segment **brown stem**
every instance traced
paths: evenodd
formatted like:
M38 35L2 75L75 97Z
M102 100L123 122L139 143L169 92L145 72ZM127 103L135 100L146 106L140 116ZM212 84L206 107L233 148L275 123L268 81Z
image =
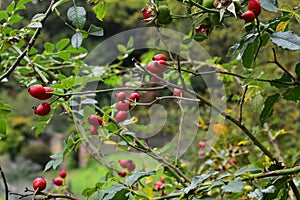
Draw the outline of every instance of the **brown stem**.
M248 89L248 85L246 85L244 91L240 102L239 117L239 122L242 123L243 111L243 106L245 99L246 94Z
M30 40L25 49L16 59L15 61L9 69L0 76L0 82L5 78L9 76L16 68L22 59L23 59L33 46L36 40L40 33L42 28L37 28ZM51 9L52 5L57 1L53 0L52 0L46 12L45 13L45 17L39 22L41 22L43 26L43 24L47 18L50 14L51 13Z
M1 167L0 165L1 178L2 177L4 185L5 191L5 200L8 200L8 194L9 194L7 181L6 180L4 172Z

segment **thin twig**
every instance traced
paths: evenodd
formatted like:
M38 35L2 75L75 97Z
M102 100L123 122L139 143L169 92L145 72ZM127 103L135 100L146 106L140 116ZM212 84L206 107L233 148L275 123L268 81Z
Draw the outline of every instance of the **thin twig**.
M300 194L297 187L294 182L292 178L289 182L290 185L295 196L297 200L300 200Z
M240 103L239 110L239 118L238 118L240 123L242 123L243 111L243 106L245 99L246 94L248 89L248 85L246 85L243 93L242 96Z
M179 157L180 150L182 139L181 141L182 137L182 128L185 115L185 111L181 103L181 100L178 100L178 104L180 108L181 112L179 127L178 132L177 150L176 155L175 165L178 166L177 164Z
M5 200L8 200L8 196L9 192L8 189L8 185L5 177L4 170L3 172L1 165L0 167L1 177L2 177L4 185L5 191Z
M282 158L280 150L278 144L274 138L273 137L269 127L267 123L266 124L265 122L264 127L268 134L268 136L272 145L273 145L274 149L276 152L279 162L283 163L281 162L283 162L283 158Z

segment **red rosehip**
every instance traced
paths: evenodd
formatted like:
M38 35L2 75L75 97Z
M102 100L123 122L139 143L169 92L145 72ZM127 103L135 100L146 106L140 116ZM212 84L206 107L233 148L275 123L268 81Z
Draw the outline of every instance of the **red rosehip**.
M135 163L131 160L128 160L127 163L127 169L129 172L134 171L134 170L136 167Z
M235 158L230 158L231 163L236 164L237 162Z
M59 174L61 178L65 178L67 175L66 171L62 169L63 170L60 170Z
M52 95L53 94L48 94L45 92L52 92L52 89L51 88L47 88L40 85L35 85L30 87L29 87L28 91L32 97L36 98L40 100L44 100L49 99Z
M140 94L135 92L131 94L130 97L131 100L134 101L138 102L140 98Z
M43 191L46 187L47 184L45 179L41 177L37 178L33 181L33 188L34 190Z
M127 161L125 160L119 160L119 163L122 168L127 168Z
M249 0L248 3L248 10L252 11L255 15L256 16L258 16L261 12L261 5L259 1L257 0Z
M116 114L116 118L115 119L117 123L124 121L127 119L127 112L125 111L120 111Z
M125 100L126 97L126 93L124 92L120 92L115 94L116 98L120 101Z
M50 113L51 109L51 107L49 103L45 102L44 102L40 104L35 108L34 109L34 113L40 116L44 116Z
M164 183L160 181L157 182L156 181L154 186L156 190L159 190L163 188Z
M127 175L126 171L122 171L118 173L120 175L118 176L125 177Z
M255 15L253 11L249 10L247 11L243 13L242 13L240 17L246 21L246 22L250 22L254 21L255 17Z
M157 61L158 65L158 69L160 72L161 73L162 73L168 70L168 65L166 61L164 60L159 60L161 61Z
M173 95L176 96L182 96L184 92L183 90L176 88L174 88Z
M130 108L130 102L128 100L124 100L119 102L118 101L117 108L119 111L128 111Z
M98 133L98 126L91 126L90 130L90 134L93 135L97 135Z
M56 177L58 178L53 178L53 180L52 180L55 185L60 186L63 184L63 179L60 177Z
M149 62L147 66L147 70L151 72L152 73L157 74L161 73L161 72L158 67L159 65L157 61L151 61L153 62Z
M151 81L154 82L160 82L160 80L159 79L155 77L151 77ZM157 75L157 76L163 79L163 77L164 75L160 73L159 73L155 75Z
M204 150L200 150L202 151L199 151L199 155L200 157L204 157L206 153Z
M162 60L166 61L166 56L162 54L158 54L154 56L153 57L152 59L156 61Z
M92 125L93 126L98 127L98 126L103 124L103 122L101 118L99 116L95 115L90 115L88 118L88 123Z
M206 144L205 143L205 142L200 141L198 144L198 145L200 148L204 148Z
M46 100L52 97L52 94L49 93L54 91L50 88L46 87L44 87L45 92L44 95L39 99L42 100Z

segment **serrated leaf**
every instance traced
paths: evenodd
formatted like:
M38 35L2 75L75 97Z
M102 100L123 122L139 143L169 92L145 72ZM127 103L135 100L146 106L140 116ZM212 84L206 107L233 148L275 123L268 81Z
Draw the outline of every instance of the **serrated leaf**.
M264 108L259 117L259 119L262 126L265 123L266 119L272 116L273 112L273 108L275 104L278 100L280 96L281 95L277 93L268 97L267 98L265 102Z
M153 170L149 171L143 172L135 172L125 180L125 185L130 186L131 186L136 182L142 178L144 178L144 177L156 174L157 173Z
M88 34L94 36L102 36L104 35L104 31L103 28L95 26L96 25L91 24L88 30Z
M236 177L248 172L254 172L261 171L261 170L254 166L247 166L243 167L240 169L234 174Z
M266 11L274 12L276 13L278 9L278 1L276 0L260 0L261 5L263 9L268 10Z
M5 119L0 118L0 135L5 135L6 133L7 127L7 123Z
M221 187L222 188L224 192L237 193L241 192L243 191L244 183L244 182L238 179L233 179L235 180L230 181L228 184Z
M260 94L256 94L252 99L250 102L250 108L251 108L253 112L258 113L262 112L264 105L264 99Z
M79 33L76 33L72 36L71 41L72 46L77 49L80 47L83 41L82 33L78 32Z
M107 3L103 1L104 2L99 2L95 7L94 5L93 9L96 14L97 19L100 19L98 20L103 21L103 19L107 11Z
M67 12L67 16L68 18L76 28L82 29L84 27L86 20L86 12L84 7L74 6L72 7L70 7Z
M297 102L300 98L300 86L296 86L289 88L283 95L283 97L284 99L293 101Z
M300 50L300 37L293 32L291 31L288 31L284 32L276 32L271 35L271 38L270 38L273 43L282 48L290 50Z
M220 172L214 171L212 171L206 174L201 174L203 175L193 177L192 180L191 185L183 189L184 193L187 194L191 191L197 188L197 185L202 182L214 175L218 174Z

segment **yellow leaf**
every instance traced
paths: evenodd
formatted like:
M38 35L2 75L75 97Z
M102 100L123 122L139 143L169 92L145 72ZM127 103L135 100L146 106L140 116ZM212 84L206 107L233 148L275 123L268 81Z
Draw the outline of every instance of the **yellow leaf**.
M107 140L103 142L106 144L111 145L117 145L117 143L113 141Z
M153 182L153 178L151 177L146 177L145 182L145 184L149 184Z
M243 140L239 142L238 141L237 146L243 146L247 145L247 141Z
M154 197L153 193L153 189L151 188L144 188L143 190L145 194L147 194L148 197L152 199Z
M289 21L285 21L281 22L277 25L276 30L276 32L280 31L284 32L286 28L289 23Z
M228 132L228 127L227 126L220 123L218 123L213 126L213 130L214 132L222 135L226 135Z

